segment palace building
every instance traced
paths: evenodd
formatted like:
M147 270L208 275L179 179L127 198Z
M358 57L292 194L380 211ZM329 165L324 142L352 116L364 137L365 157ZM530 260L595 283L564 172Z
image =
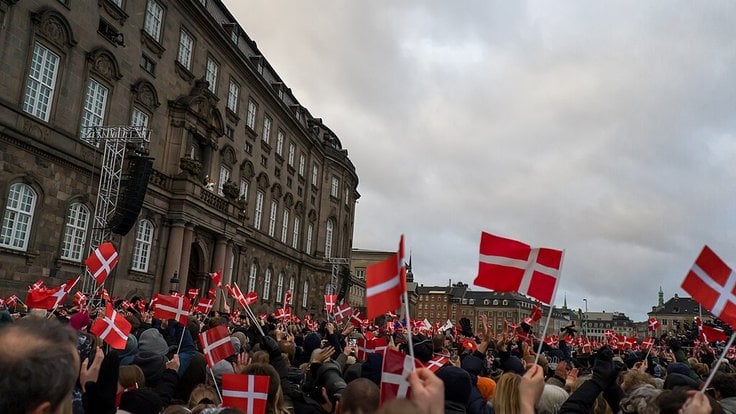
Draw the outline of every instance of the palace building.
M224 283L237 282L243 292L256 291L260 297L256 312L282 304L286 290L292 290L295 313L323 313L323 295L330 287L333 267L329 259L351 257L358 175L336 133L301 104L220 0L94 0L0 0L0 208L4 214L0 236L0 298L16 293L23 299L28 286L40 278L53 287L85 271L83 262L90 251L95 222L104 138L98 133L106 127L131 126L145 132L149 143L125 149L153 159L148 186L125 185L116 201L134 207L121 219L129 221L130 232L110 235L121 259L105 286L112 295L126 297L212 286L208 273L222 269ZM138 176L129 160L123 169L123 183ZM140 213L132 201L142 196Z

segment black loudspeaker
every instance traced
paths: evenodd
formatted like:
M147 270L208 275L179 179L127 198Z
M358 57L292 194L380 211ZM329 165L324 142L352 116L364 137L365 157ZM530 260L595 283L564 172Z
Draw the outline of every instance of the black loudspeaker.
M347 292L351 282L350 274L350 270L348 266L343 265L340 270L339 275L341 279L340 285L340 289L337 298L337 302L341 301L347 296Z
M153 169L153 158L134 155L136 156L130 156L127 168L121 179L120 191L118 198L118 202L113 215L108 224L112 233L120 235L126 235L131 229L136 222L142 206L146 192L148 183Z

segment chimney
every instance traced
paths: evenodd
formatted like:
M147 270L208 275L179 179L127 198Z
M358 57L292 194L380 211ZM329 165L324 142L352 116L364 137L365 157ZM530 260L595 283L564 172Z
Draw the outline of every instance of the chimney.
M448 286L452 287L450 286L452 286L452 282L451 279L448 279Z

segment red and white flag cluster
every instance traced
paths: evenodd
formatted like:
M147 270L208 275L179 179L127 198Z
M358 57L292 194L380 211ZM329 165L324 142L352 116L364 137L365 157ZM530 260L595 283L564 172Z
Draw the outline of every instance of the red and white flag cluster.
M87 268L95 279L98 286L103 284L106 279L112 271L117 263L119 258L118 254L114 246L110 241L103 243L91 253L85 261Z
M386 313L398 309L401 305L401 300L402 296L406 290L406 272L404 250L404 236L402 235L400 239L398 252L393 254L383 261L366 267L366 295L367 315L368 319L373 319Z

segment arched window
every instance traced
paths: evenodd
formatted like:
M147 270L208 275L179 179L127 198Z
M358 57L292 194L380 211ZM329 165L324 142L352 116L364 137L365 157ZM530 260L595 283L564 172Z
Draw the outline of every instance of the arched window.
M132 270L142 272L147 272L149 268L151 248L153 237L153 226L152 221L145 219L139 221L137 228L133 255Z
M302 306L303 308L307 308L308 300L309 284L308 280L305 280L303 286Z
M332 257L333 234L334 230L334 223L332 219L329 219L326 224L325 252L324 253L325 258L329 258Z
M257 266L255 262L251 264L248 283L248 293L250 292L254 292L256 288Z
M293 276L290 278L289 285L289 290L293 293L291 294L295 294L295 280Z
M21 183L17 183L10 186L9 192L3 219L2 230L0 234L0 246L6 247L12 249L25 251L28 245L37 195L31 186Z
M82 261L82 254L86 238L86 234L90 213L86 206L80 203L72 203L68 211L61 254L61 258L78 262Z
M498 306L499 303L497 299L494 299L493 301L493 305L496 306Z
M280 272L277 278L277 282L276 299L275 297L276 302L279 302L283 300L283 290L284 276L283 272Z
M263 300L269 300L271 284L272 274L271 268L267 268L265 272L263 290L263 294L262 296Z

